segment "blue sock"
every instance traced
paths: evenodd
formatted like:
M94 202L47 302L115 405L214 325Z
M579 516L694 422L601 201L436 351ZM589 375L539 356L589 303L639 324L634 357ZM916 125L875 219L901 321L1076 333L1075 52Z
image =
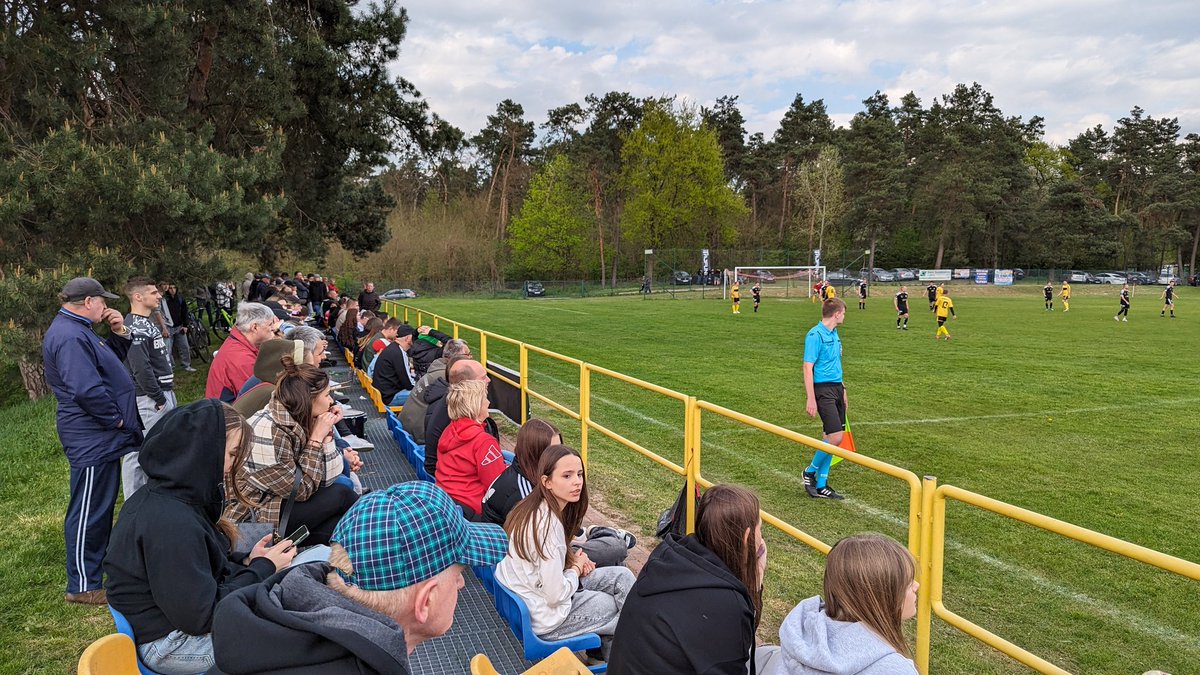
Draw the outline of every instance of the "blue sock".
M825 487L832 459L832 455L823 451L816 451L812 461L806 472L816 474L816 487L819 488Z

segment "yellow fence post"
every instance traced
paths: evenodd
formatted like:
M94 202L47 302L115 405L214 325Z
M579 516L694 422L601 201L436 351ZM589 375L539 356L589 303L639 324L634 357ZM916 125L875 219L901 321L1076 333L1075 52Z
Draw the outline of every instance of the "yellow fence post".
M696 464L698 460L694 436L695 427L693 419L699 413L695 397L688 397L685 407L684 435L685 441L684 453L685 483L685 494L686 534L693 534L695 527L695 503L694 496L698 471Z
M590 419L590 370L587 363L580 363L579 409L581 428L580 453L583 462L586 468L588 457L588 439Z
M487 358L487 335L480 330L480 360L486 371L488 359Z
M453 322L453 328L452 335L454 339L459 339L459 325L457 322Z
M933 529L932 521L934 496L937 486L937 480L935 476L926 475L922 483L919 537L919 552L917 578L920 585L918 593L916 650L915 657L917 669L923 675L927 675L929 671L932 623L932 590L931 586L933 545L932 541Z
M520 388L520 421L523 426L527 419L528 383L528 351L525 343L521 342L519 346L519 376L521 385Z
M409 308L406 304L404 307L403 315L403 319L404 323L409 323Z
M439 329L439 318L436 314L433 317L433 324L432 328L436 330Z

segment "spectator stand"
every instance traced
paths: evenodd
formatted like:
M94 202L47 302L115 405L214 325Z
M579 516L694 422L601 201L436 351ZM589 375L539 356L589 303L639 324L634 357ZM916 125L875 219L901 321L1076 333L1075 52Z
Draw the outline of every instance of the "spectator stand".
M474 574L464 574L465 587L460 591L453 625L447 634L418 645L410 657L413 672L446 675L469 674L471 658L481 653L486 655L500 672L521 673L533 665L523 658L524 647L495 609L493 597ZM383 414L370 412L374 402L369 393L356 378L348 362L343 361L326 370L332 379L347 384L341 391L350 399L349 406L368 412L364 437L375 446L375 450L364 456L364 465L359 475L364 487L376 490L385 489L392 484L420 479L415 466L405 455L389 425L389 418L396 419L389 409ZM423 464L423 446L415 445L409 435L408 440L414 448L420 448Z

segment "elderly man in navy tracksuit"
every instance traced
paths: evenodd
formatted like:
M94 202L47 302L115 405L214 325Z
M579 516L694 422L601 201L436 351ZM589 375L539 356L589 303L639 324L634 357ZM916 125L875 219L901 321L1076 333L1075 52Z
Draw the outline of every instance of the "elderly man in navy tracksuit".
M80 277L68 281L59 297L63 304L43 338L43 357L46 381L58 401L56 428L70 465L70 497L64 524L67 558L67 603L106 604L101 565L107 547L121 471L121 456L139 449L143 439L136 401L134 383L122 360L128 345L128 331L119 312L106 306L105 299L117 299L92 278ZM104 341L91 330L93 323L107 322L115 335Z

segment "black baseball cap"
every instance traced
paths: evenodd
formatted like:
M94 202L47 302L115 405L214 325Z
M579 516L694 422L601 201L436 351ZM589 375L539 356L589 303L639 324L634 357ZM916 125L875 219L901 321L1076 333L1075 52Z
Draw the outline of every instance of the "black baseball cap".
M106 291L98 281L89 277L77 277L67 282L63 287L62 294L68 302L77 302L86 298L99 296L109 299L118 299L119 296Z

